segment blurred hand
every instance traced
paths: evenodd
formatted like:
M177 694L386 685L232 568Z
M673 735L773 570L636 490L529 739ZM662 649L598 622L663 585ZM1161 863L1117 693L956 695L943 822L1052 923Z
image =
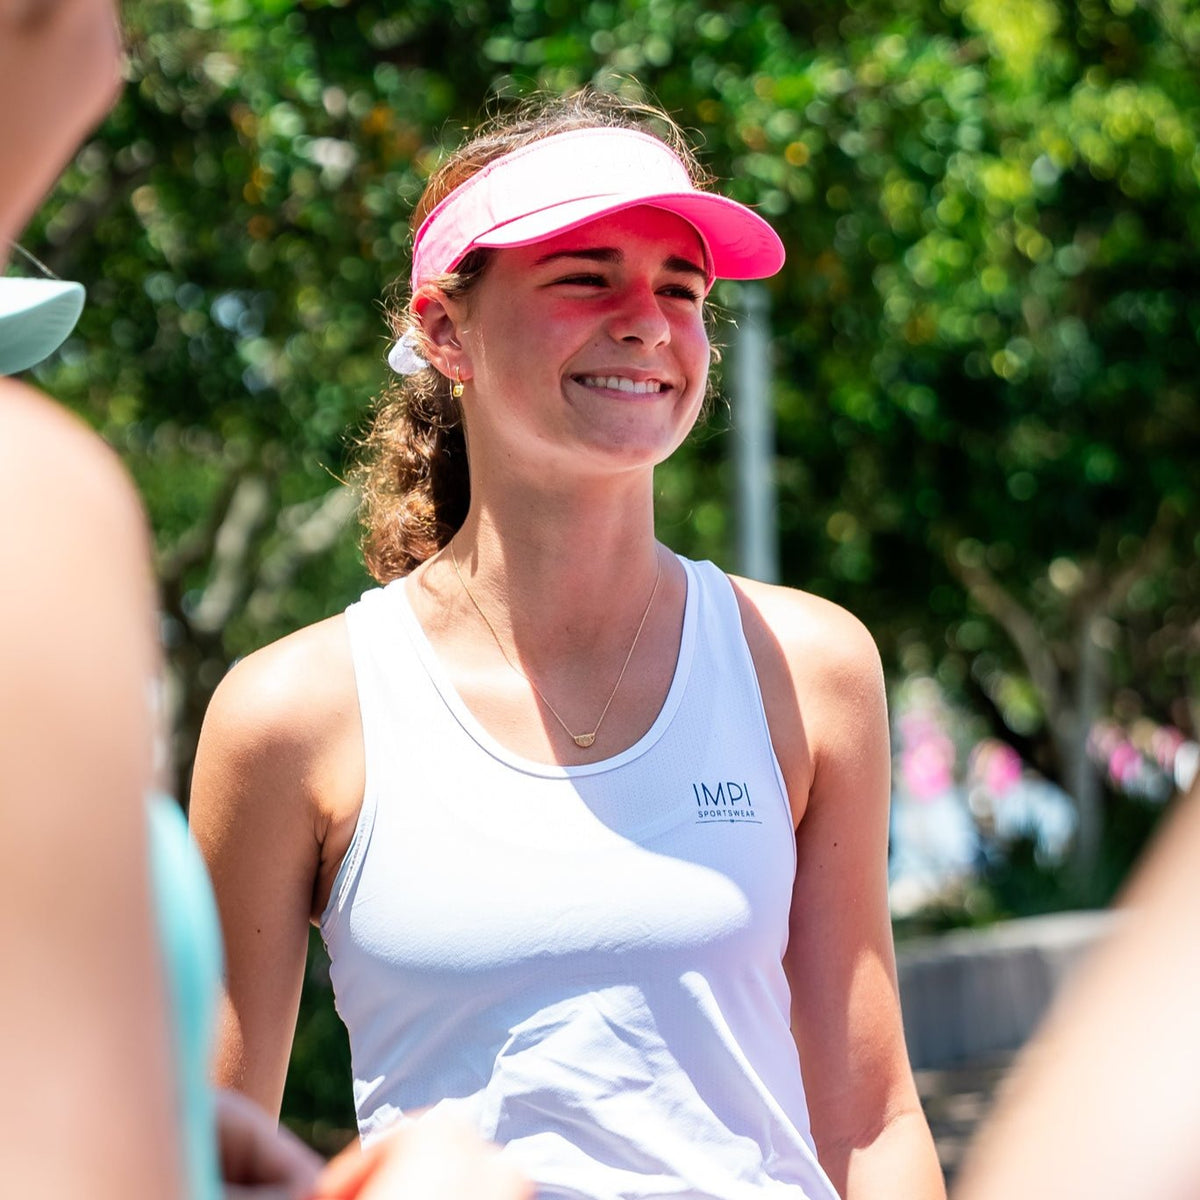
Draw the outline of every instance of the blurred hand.
M289 1131L281 1128L254 1102L235 1092L223 1090L217 1093L216 1112L219 1155L226 1200L299 1200L310 1193L323 1166L322 1159Z
M402 1126L395 1133L363 1150L353 1146L330 1162L306 1200L533 1200L533 1187L488 1144L450 1118L435 1113Z

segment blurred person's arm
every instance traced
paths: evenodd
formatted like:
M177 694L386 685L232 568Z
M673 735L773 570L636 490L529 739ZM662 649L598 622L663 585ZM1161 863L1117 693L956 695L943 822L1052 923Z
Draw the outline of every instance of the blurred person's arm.
M224 1200L297 1200L310 1195L324 1165L319 1156L286 1128L280 1126L249 1098L228 1090L219 1090L216 1096L216 1122L221 1177L224 1183Z
M112 454L73 419L18 382L0 379L0 540L4 577L0 593L0 876L8 897L0 929L0 1064L0 1158L3 1195L100 1200L165 1200L183 1193L163 975L150 889L146 795L152 781L152 722L148 689L158 673L147 540L138 502Z
M1200 934L1200 788L1198 783L1159 836L1123 901L1121 916L1112 936L1080 969L1016 1068L965 1165L955 1200L1070 1200L1073 1196L1097 1200L1186 1200L1200 1195Z
M500 1155L496 1147L485 1143L472 1131L436 1111L423 1119L406 1121L395 1132L363 1149L353 1146L333 1160L323 1172L308 1200L513 1200L529 1200L535 1194L531 1185Z

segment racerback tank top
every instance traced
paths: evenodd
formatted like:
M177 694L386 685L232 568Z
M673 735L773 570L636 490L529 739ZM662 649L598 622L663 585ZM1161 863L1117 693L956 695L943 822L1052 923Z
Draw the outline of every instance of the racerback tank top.
M736 600L728 579L712 564L683 561L688 587L678 664L665 703L651 728L631 747L599 763L566 767L523 760L493 739L455 694L408 601L404 579L369 592L347 612L366 754L366 786L359 820L322 919L337 1007L349 1031L360 1132L368 1141L404 1115L429 1106L452 1110L494 1141L536 1182L541 1200L751 1199L837 1200L814 1151L782 964L795 863L794 830Z

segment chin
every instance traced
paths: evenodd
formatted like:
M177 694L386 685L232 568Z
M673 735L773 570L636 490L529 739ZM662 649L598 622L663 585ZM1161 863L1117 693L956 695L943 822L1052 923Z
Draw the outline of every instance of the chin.
M646 469L651 470L669 459L686 437L687 430L677 436L650 438L627 437L619 439L596 439L588 445L596 459L604 462L610 469L627 470Z
M656 418L646 419L650 414L631 411L624 419L601 421L589 426L584 438L598 452L615 460L627 462L629 466L641 465L655 466L669 458L687 437L694 427L699 411L699 405L682 417L678 410L669 414L659 412Z

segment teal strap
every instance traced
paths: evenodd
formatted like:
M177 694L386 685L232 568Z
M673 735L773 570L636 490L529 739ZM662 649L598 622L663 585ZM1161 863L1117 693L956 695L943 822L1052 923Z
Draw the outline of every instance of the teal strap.
M149 803L151 872L169 988L182 1135L190 1200L221 1200L213 1094L207 1077L214 1032L222 965L220 934L215 902L205 867L190 837L182 810L172 799L158 795Z

